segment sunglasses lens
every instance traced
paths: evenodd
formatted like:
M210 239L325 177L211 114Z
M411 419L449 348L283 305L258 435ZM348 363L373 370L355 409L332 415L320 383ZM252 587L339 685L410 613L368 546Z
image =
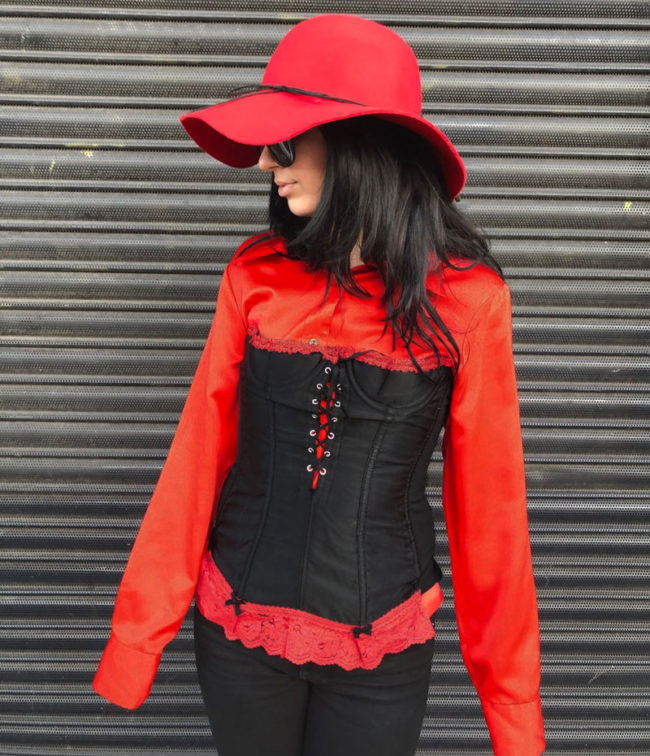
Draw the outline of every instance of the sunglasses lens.
M292 140L289 140L275 144L268 145L269 151L276 162L282 167L288 167L294 162L295 158L294 146Z

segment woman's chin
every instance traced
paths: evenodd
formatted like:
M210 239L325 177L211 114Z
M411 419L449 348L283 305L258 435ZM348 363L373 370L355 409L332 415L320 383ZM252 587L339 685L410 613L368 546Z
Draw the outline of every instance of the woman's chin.
M298 199L288 199L288 206L291 213L297 216L304 217L310 217L313 213L313 209L310 203L302 202Z

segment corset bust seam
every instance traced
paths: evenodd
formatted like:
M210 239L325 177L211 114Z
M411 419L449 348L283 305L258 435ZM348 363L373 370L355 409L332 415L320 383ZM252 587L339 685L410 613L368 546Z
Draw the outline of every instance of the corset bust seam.
M295 387L299 387L305 382L313 379L323 371L323 362L329 361L315 349L313 352L306 352L303 354L313 354L318 355L322 358L312 366L308 373L302 374L292 380L286 379L283 383L283 390L291 389ZM252 383L257 389L257 393L265 398L269 398L269 389L264 377L257 375L253 370L248 370L247 374L250 378ZM273 354L297 354L302 352L290 352L286 350L261 346L255 343L255 340L248 334L246 338L247 347L250 347L251 352L258 351L262 351L269 352Z

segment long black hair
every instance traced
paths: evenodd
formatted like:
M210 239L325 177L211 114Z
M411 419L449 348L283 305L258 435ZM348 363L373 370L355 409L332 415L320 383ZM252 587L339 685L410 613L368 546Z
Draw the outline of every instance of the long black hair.
M456 342L437 312L426 286L427 276L432 272L440 275L443 266L453 266L449 256L459 256L468 260L468 268L481 261L504 278L501 268L492 256L487 236L469 221L451 200L432 146L423 137L393 122L370 116L362 116L324 124L319 127L327 144L326 170L319 203L311 217L297 216L290 212L286 198L279 197L276 185L272 183L269 207L269 229L284 239L288 256L304 261L313 270L325 269L328 273L326 295L333 275L341 286L355 296L371 296L356 281L350 270L350 254L361 235L360 255L363 262L376 265L385 283L382 304L386 309L384 333L390 322L394 349L396 334L401 337L418 370L422 372L411 352L410 345L416 333L440 358L440 350L432 334L447 352L456 368L460 355Z

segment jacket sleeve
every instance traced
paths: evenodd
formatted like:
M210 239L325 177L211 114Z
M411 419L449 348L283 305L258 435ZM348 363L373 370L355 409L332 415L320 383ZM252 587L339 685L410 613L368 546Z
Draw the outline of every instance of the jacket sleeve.
M239 366L243 356L245 324L234 294L230 264L226 269L218 292L215 315L183 408L172 443L133 546L116 596L111 633L92 684L98 694L124 708L135 709L148 697L164 646L175 637L191 603L197 583L201 557L206 547L217 493L236 457L239 389Z
M496 756L538 756L545 748L540 696L540 645L537 606L529 538L523 451L515 371L512 350L511 302L509 288L504 284L477 309L463 343L443 441L443 506L449 542L454 599L462 656L480 699Z

